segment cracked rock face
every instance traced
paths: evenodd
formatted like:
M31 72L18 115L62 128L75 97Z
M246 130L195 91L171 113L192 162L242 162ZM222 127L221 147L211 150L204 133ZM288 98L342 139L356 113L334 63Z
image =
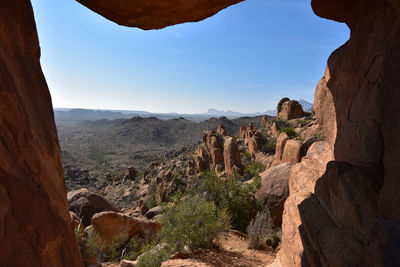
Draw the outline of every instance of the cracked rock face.
M400 185L399 180L400 164L398 156L400 152L400 142L398 136L400 132L400 94L399 88L400 82L400 5L398 1L354 1L312 0L312 6L316 15L346 23L351 29L351 38L330 56L324 76L318 84L315 96L314 109L334 156L325 173L321 175L326 166L319 166L320 170L307 179L317 181L314 189L300 202L293 188L290 188L290 195L285 205L283 224L283 243L275 265L288 266L296 266L302 264L314 266L361 266L367 263L371 266L400 265L400 260L397 256L400 250L390 235L397 236L400 228Z

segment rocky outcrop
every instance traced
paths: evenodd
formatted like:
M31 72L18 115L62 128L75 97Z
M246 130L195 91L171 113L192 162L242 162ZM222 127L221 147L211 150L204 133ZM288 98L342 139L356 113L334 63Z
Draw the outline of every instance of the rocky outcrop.
M122 25L132 27L136 27L147 30L152 29L160 29L172 25L187 22L196 22L202 20L215 14L221 10L231 5L241 2L243 0L200 0L196 1L176 0L159 0L150 2L117 0L116 1L98 0L77 0L77 1L110 20Z
M265 171L260 174L261 178L261 188L257 191L255 195L256 199L268 205L275 224L281 225L282 221L282 217L284 204L289 194L289 180L292 164L290 163L284 163L277 166L271 168Z
M68 193L68 197L69 207L70 210L77 214L82 221L83 226L86 227L90 225L92 216L96 213L107 211L117 211L119 210L109 203L109 202L99 195L89 191L86 189L80 189L78 190L72 191Z
M240 154L238 148L236 141L231 137L225 139L224 146L224 156L225 172L229 175L233 173L237 173L241 175L243 175L244 167L241 162Z
M299 211L298 206L305 199L314 191L315 184L318 178L322 176L325 171L326 165L329 161L333 160L333 156L329 144L324 141L313 143L308 151L306 156L301 163L296 164L292 167L289 182L289 196L284 205L284 210L282 218L282 239L281 248L277 255L275 266L302 266L302 261L304 250L300 232L302 229L302 222Z
M392 123L400 118L400 93L397 89L400 83L400 38L398 34L400 27L399 4L392 1L345 1L313 0L312 5L315 13L323 17L344 22L350 27L351 32L350 39L330 56L324 76L317 86L314 105L317 118L322 125L324 134L333 151L335 162L329 164L325 174L309 179L319 179L316 185L315 193L308 196L299 206L300 224L294 226L299 227L301 239L304 249L293 250L294 241L290 242L292 248L283 244L280 255L287 255L287 259L296 259L296 261L284 261L283 266L293 266L300 263L313 265L358 266L362 265L381 266L400 265L399 246L392 242L389 233L393 236L398 235L400 212L400 184L398 180L400 165L397 156L400 150L398 135L400 131L400 125ZM294 234L284 230L283 241ZM287 202L289 207L291 196Z
M124 180L127 180L134 181L138 174L138 171L133 167L129 167L127 170L127 171L124 177Z
M301 142L302 141L290 139L292 140L287 140L287 141L284 146L284 150L283 150L281 162L287 162L296 163L300 162L302 156L301 153Z
M276 165L280 162L281 162L284 150L284 148L286 144L289 139L288 135L284 132L282 132L278 137L276 147L276 155L275 153L276 161Z
M240 134L242 140L243 138L244 142L244 143L247 147L251 155L254 157L255 153L261 150L262 147L265 142L264 138L260 131L259 130L255 130L253 125L249 124L247 128L241 127Z
M217 129L216 133L221 136L223 137L228 136L229 136L228 132L226 131L224 126L221 124L219 124L217 128Z
M304 112L302 108L301 104L294 100L290 100L289 98L282 98L278 104L278 112L277 117L283 120L289 120L297 118L304 116Z
M120 213L108 211L95 214L92 218L92 224L94 232L99 235L101 239L107 243L113 241L116 237L127 240L133 236L137 236L149 238L153 238L156 234L161 228L160 224L156 222L144 219L134 218Z

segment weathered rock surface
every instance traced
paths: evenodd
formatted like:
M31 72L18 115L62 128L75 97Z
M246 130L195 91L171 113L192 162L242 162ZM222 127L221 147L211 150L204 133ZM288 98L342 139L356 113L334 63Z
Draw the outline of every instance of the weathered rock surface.
M281 162L287 162L296 163L300 162L301 158L301 141L291 139L293 140L287 140L287 141L284 146L284 150L282 156Z
M40 66L40 50L31 3L27 0L0 1L0 138L0 266L82 266L79 251L71 227L60 155L60 151L49 91Z
M301 163L293 165L289 180L289 196L284 205L284 210L282 220L282 239L281 248L277 255L275 266L302 266L301 264L304 251L301 236L299 230L302 224L298 207L299 204L312 193L314 192L315 183L319 177L321 177L325 171L326 165L329 161L333 160L333 156L328 143L324 141L313 143L309 149L306 156Z
M97 0L77 0L77 1L110 20L125 26L142 28L146 30L153 29L160 29L172 25L187 22L196 22L212 16L221 10L231 5L241 2L243 0L198 0L194 1L180 0L159 0L150 2L119 0L115 1Z
M316 183L315 193L301 203L299 207L302 224L301 237L304 245L304 252L307 257L308 262L312 265L358 266L366 266L367 262L365 252L374 224L379 217L378 204L378 193L382 183L381 175L374 166L353 165L348 163L331 161L328 165L324 174ZM313 263L309 261L315 258L319 259Z
M278 137L277 141L276 150L276 155L275 153L276 158L276 162L278 162L278 163L282 160L282 156L284 151L284 148L286 143L289 139L288 135L284 132L282 132Z
M290 163L284 163L266 170L260 174L261 178L261 188L256 192L255 196L257 200L261 201L265 204L268 204L271 214L274 218L274 223L278 225L282 224L282 215L283 211L284 203L287 198L289 194L289 180L292 164Z
M232 174L234 172L243 175L244 167L241 162L240 154L235 140L231 137L230 137L225 140L224 145L224 158L225 170L228 175Z
M82 221L84 227L90 226L92 216L97 213L104 211L118 211L118 209L111 204L101 196L92 192L91 192L86 189L80 189L69 192L68 195L69 209L77 214Z
M294 100L291 100L287 98L283 98L278 104L278 112L277 117L283 120L289 120L302 117L304 114L301 104Z
M126 240L133 236L148 237L150 238L155 236L156 233L161 229L161 225L156 222L144 219L134 218L118 212L107 211L105 212L96 213L92 218L92 222L93 230L106 242L110 242L117 237Z

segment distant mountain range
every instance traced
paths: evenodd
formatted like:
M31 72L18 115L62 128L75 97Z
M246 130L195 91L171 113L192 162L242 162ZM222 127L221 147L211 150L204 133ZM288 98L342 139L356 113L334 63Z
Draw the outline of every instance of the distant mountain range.
M177 118L182 118L196 122L201 122L209 119L213 117L226 117L229 119L234 119L242 117L252 117L264 115L272 116L276 116L276 110L268 110L263 112L251 113L243 113L227 110L229 111L223 111L211 108L206 113L194 114L164 113L154 113L143 111L110 110L77 109L55 108L54 111L56 121L94 121L104 119L112 120L117 119L126 119L134 117L155 117L162 120L167 120ZM313 108L313 104L305 100L301 99L299 101L305 111L311 111Z

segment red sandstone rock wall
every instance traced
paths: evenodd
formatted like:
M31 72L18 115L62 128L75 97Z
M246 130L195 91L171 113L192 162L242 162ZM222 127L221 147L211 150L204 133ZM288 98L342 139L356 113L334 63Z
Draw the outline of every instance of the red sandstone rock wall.
M40 66L40 51L31 4L28 0L0 1L0 160L0 266L82 266L79 251L71 228L60 156L60 152L49 91Z
M328 164L325 173L321 176L311 178L316 181L314 190L300 202L293 203L289 201L297 196L291 187L289 198L285 205L283 224L283 244L275 264L282 266L297 266L301 265L322 266L396 266L400 264L400 248L396 242L400 235L400 186L398 173L400 173L400 142L398 137L400 133L400 36L400 3L396 1L349 1L313 0L312 5L316 14L323 17L347 23L351 30L351 36L348 42L334 52L329 58L324 78L319 83L316 91L314 106L318 120L322 123L324 134L333 151L335 161ZM299 212L296 217L284 215ZM295 228L290 226L297 220Z

